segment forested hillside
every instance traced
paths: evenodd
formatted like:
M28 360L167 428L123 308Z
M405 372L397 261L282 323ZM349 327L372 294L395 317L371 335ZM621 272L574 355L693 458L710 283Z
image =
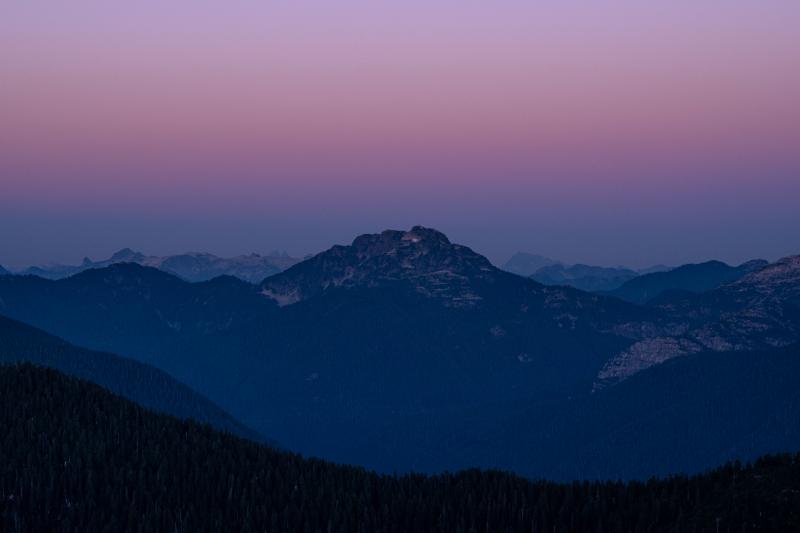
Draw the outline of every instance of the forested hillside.
M0 367L0 521L0 531L199 531L372 532L477 531L784 531L800 529L800 455L769 456L750 466L728 465L703 475L647 482L558 484L529 481L506 473L473 471L437 476L379 476L360 469L339 466L278 451L203 426L148 411L93 384L27 365Z
M150 409L182 418L192 419L202 423L207 423L216 428L259 441L264 441L263 437L240 423L205 397L157 368L129 359L108 353L89 350L74 346L45 332L17 321L0 316L0 364L27 362L59 370L68 375L88 380Z

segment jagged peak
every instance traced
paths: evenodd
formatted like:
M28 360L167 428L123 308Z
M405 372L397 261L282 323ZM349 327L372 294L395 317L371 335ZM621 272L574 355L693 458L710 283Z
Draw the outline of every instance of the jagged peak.
M481 299L471 288L472 282L498 272L488 260L465 246L454 244L440 231L422 226L414 226L409 231L395 230L386 230L380 233L359 235L349 246L337 245L291 268L264 281L264 294L284 305L296 302L333 287L375 286L385 282L403 280L411 283L418 292L461 302Z
M427 247L438 246L448 246L452 245L449 239L441 232L437 230L420 226L414 226L411 230L407 231L397 230L385 230L377 234L364 234L356 237L350 245L360 251L382 253L382 250L394 249L400 247L407 247L415 245L419 245Z

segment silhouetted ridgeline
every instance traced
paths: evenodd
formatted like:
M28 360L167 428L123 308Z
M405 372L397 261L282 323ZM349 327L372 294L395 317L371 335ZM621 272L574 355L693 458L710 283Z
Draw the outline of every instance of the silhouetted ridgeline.
M241 424L206 398L157 368L109 353L93 351L77 347L37 329L17 321L0 316L0 364L27 362L56 369L68 375L88 380L154 411L209 424L218 429L258 441L265 442L263 437Z
M670 291L684 291L697 293L704 292L735 281L768 265L767 261L761 260L753 260L734 267L719 261L710 261L698 264L689 264L664 272L656 272L633 278L614 290L610 290L607 294L635 303L644 304L653 300L663 293Z
M729 465L703 475L640 483L563 483L531 482L506 473L471 471L439 476L379 476L357 468L339 466L278 451L197 424L150 412L93 384L29 365L0 367L0 521L0 531L218 531L335 532L514 531L784 531L800 529L800 455L767 457L752 466Z

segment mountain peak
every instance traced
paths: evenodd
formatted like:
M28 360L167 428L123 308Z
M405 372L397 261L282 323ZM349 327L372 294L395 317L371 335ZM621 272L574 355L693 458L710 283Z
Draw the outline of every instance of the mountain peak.
M451 244L445 234L435 229L417 225L413 227L410 231L404 233L403 238L405 240L409 240L413 242L419 242L423 240L434 241L444 244Z
M444 234L436 230L415 225L410 231L386 230L378 234L366 234L356 237L351 245L359 257L363 259L372 256L416 251L427 253L438 251L444 251L454 246Z
M480 298L471 286L476 280L488 278L497 272L487 259L467 247L452 243L444 234L434 229L415 226L408 231L387 230L377 234L366 234L356 237L350 246L338 245L264 281L262 292L282 305L295 303L321 293L330 288L374 287L390 282L406 281L418 292L431 297L438 297L455 306L471 305Z
M146 257L141 253L133 250L129 248L123 248L112 255L110 261L115 262L137 262L141 261Z

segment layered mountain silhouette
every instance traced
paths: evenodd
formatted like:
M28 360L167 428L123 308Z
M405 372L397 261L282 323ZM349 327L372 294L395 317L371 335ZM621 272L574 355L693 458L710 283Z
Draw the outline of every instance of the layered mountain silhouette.
M233 277L220 277L206 282L190 283L166 272L132 263L118 263L102 269L90 269L63 280L49 280L31 276L16 276L0 278L3 285L0 307L0 313L41 328L78 345L133 357L165 369L165 357L155 348L175 344L190 339L200 338L257 323L262 315L261 311L276 307L273 303L257 294L255 286Z
M624 456L641 457L623 470L627 476L649 476L656 464L642 455L649 442L632 440L617 448L599 430L592 462L575 463L562 453L583 438L558 425L551 415L581 405L580 413L591 413L596 405L618 410L619 403L602 400L663 369L669 360L705 361L716 352L777 349L799 340L794 290L796 265L791 258L704 294L670 293L677 299L641 306L564 286L547 286L494 267L483 257L430 228L358 236L350 245L333 247L255 285L228 277L192 284L166 273L133 264L120 264L56 281L17 276L0 279L0 311L83 346L113 352L158 366L205 395L247 425L299 452L388 471L437 470L476 466L512 468L527 475L579 476L578 465L590 474L598 463L620 464ZM699 455L664 463L691 470L717 465L725 450L698 442ZM721 417L719 431L743 436L733 416ZM551 446L549 454L534 454L525 442ZM563 447L535 440L544 435L561 436ZM680 373L664 380L666 391Z
M639 276L636 272L628 268L603 267L580 264L570 265L555 264L541 268L529 277L545 285L568 285L586 291L610 291Z
M635 270L623 267L606 267L583 264L568 264L539 255L521 252L517 252L502 267L502 269L525 277L530 277L542 284L549 285L565 285L592 292L607 292L615 290L627 282L639 276L671 270L671 266L657 265L639 270Z
M207 281L219 276L228 275L253 283L259 282L268 276L279 272L300 261L289 256L284 252L274 252L268 255L253 254L224 258L207 253L190 253L168 256L150 256L125 248L113 254L109 259L95 262L88 258L84 259L81 265L63 265L57 264L31 267L19 273L25 275L34 275L49 279L62 279L90 269L104 268L118 263L134 263L159 269L171 273L188 281L196 282Z
M1 265L0 266L0 276L12 275L10 274L12 273L7 270Z
M643 369L673 358L704 351L732 351L782 347L800 341L800 256L791 256L750 273L737 281L703 293L695 294L687 291L666 293L652 301L650 307L658 312L659 318L656 322L642 321L623 325L616 330L641 339L610 360L599 374L596 386L603 386L626 378Z
M615 290L609 290L608 294L634 303L645 304L667 291L678 291L701 292L707 291L737 280L751 272L758 270L766 266L769 262L762 260L752 260L735 267L719 261L710 261L698 264L689 264L664 272L658 272L644 275L631 279Z
M263 440L259 435L245 427L207 399L158 369L133 360L113 355L79 348L28 325L0 316L0 364L9 364L25 362L60 370L66 374L88 380L150 409L184 419L191 419L237 435L257 440Z

